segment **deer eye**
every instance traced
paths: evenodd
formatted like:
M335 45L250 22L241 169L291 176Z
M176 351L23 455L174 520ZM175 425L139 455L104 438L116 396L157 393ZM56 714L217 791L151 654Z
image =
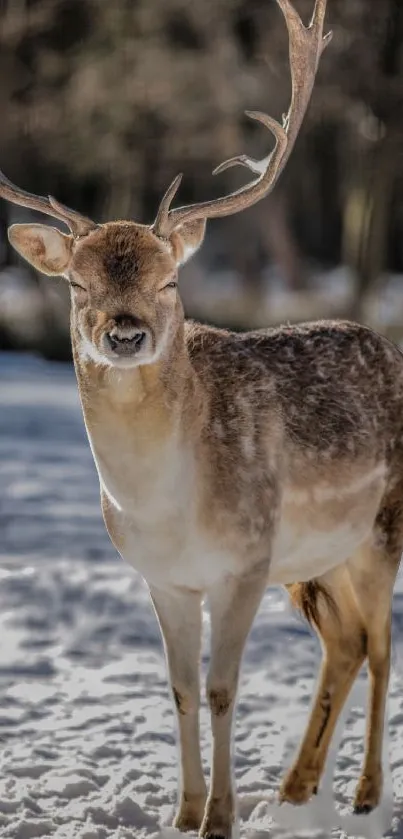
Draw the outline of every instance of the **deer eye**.
M72 281L70 281L70 284L71 288L79 290L85 291L85 288L77 283Z
M177 281L171 280L169 283L164 286L162 290L169 289L173 289L177 287L178 285Z

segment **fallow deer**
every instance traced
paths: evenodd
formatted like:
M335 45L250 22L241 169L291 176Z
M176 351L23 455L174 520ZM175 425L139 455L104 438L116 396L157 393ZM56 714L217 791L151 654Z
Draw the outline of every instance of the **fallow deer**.
M390 662L391 601L403 543L403 358L396 347L370 329L352 322L325 321L238 334L185 320L177 286L178 269L202 243L207 218L232 214L262 199L272 189L289 156L309 102L320 57L332 34L323 35L326 0L316 0L311 24L306 28L289 0L278 0L289 32L292 100L282 125L259 111L248 114L274 133L275 149L261 162L242 155L223 163L217 170L239 162L258 176L241 189L217 200L170 209L180 178L176 178L165 194L152 227L128 221L97 224L54 200L26 193L1 176L0 194L10 201L36 209L69 225L70 235L42 224L11 225L8 236L15 249L41 273L65 276L71 287L71 334L76 373L86 428L99 476L103 517L113 544L146 580L163 636L171 687L177 711L181 758L181 794L174 824L182 831L198 830L205 839L230 839L234 814L230 750L231 728L242 654L251 625L267 585L284 585L320 634L324 653L316 700L300 750L280 789L280 799L300 805L316 793L337 718L362 662L369 659L369 708L364 764L355 799L356 812L367 812L379 804L382 787L381 749ZM212 770L209 795L202 769L199 741L199 663L203 598L208 599L211 619L211 656L207 684L213 736Z

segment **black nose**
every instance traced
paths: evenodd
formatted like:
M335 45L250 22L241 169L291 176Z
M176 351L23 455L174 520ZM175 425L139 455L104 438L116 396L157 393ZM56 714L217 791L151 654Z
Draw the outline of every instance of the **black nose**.
M115 328L108 333L107 332L106 337L109 345L115 354L122 356L127 356L135 354L140 349L144 342L146 336L144 331L131 329L126 332L123 329Z

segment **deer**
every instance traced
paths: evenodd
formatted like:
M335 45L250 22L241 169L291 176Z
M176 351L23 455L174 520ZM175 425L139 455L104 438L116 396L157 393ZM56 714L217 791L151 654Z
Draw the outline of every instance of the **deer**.
M369 698L363 765L354 800L355 813L368 813L380 804L382 793L382 743L390 668L393 589L403 547L403 357L396 346L367 326L340 320L319 321L238 333L186 319L178 288L178 270L203 244L207 219L242 212L271 192L290 155L309 104L320 58L333 33L323 34L327 0L316 0L310 25L305 26L290 0L277 0L288 29L292 90L290 107L281 122L259 111L246 112L274 135L274 147L262 161L241 154L222 163L216 171L238 164L251 170L252 180L224 197L180 207L171 207L182 176L177 176L164 195L152 226L130 221L95 222L55 200L25 192L1 174L0 193L7 200L51 216L68 227L68 233L41 223L12 224L8 239L19 254L44 275L64 277L70 285L72 351L85 426L99 478L102 515L113 546L144 578L161 631L177 724L180 756L180 786L174 824L181 832L196 831L205 839L230 839L236 817L236 799L231 774L231 731L245 644L267 586L283 586L318 634L323 652L316 694L301 745L279 788L279 801L302 806L317 792L337 719L361 667L367 661ZM211 650L206 686L213 741L211 774L208 790L200 754L200 656L203 603L210 612Z

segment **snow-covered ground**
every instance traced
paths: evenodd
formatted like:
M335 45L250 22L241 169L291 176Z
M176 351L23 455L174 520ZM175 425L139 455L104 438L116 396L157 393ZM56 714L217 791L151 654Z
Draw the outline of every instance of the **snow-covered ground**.
M99 508L97 477L86 440L72 368L0 353L0 836L17 838L52 837L59 839L136 839L180 837L169 825L176 797L178 771L174 721L158 627L141 578L117 556L105 532ZM338 753L332 751L323 789L314 804L295 809L273 805L278 786L306 720L319 660L318 643L304 623L291 612L281 590L268 590L252 631L245 656L236 724L234 766L239 799L239 834L244 839L360 836L403 837L403 579L399 578L394 604L393 672L390 689L388 742L394 794L394 817L389 804L391 781L388 775L384 806L369 818L348 816L362 756L364 721L364 679L359 683L347 712ZM205 765L208 772L210 745L208 718L204 702L202 714L202 742ZM208 650L208 621L206 617L205 669Z

